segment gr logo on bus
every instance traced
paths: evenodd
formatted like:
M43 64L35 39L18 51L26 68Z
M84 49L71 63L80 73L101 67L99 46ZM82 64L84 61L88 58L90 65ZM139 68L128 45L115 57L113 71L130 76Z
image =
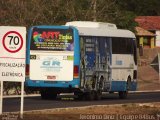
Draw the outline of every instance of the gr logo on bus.
M43 63L43 66L60 66L60 62L56 60L49 60L47 61L43 61L42 65Z

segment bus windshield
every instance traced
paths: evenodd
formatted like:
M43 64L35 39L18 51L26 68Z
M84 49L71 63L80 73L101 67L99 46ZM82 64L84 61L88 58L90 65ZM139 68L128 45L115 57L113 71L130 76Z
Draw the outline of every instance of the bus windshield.
M33 28L30 45L30 49L32 50L36 50L51 51L73 51L74 49L74 45L73 30L71 29L58 29L42 28L35 28L37 27Z

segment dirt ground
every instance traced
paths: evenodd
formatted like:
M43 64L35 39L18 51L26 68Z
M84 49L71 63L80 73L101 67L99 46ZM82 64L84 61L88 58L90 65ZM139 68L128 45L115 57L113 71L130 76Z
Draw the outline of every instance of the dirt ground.
M160 90L160 82L159 75L151 66L147 65L148 66L144 66L138 67L138 83L137 90L141 91L154 90Z
M39 111L25 112L23 118L23 120L65 120L160 120L160 103L147 103L145 104L132 104L116 105L98 106L87 107L77 108L56 109L50 110ZM20 118L16 114L14 115L8 115L10 118L16 118L13 120L19 120ZM7 116L7 115L5 115L1 118L4 120L6 120ZM12 119L7 119L10 120Z
M143 91L148 90L160 90L160 81L159 74L154 68L153 70L153 66L152 68L150 64L151 64L151 63L158 54L159 52L160 54L160 48L155 48L153 49L144 49L143 56L140 56L138 60L138 89L136 89L141 91L145 90Z

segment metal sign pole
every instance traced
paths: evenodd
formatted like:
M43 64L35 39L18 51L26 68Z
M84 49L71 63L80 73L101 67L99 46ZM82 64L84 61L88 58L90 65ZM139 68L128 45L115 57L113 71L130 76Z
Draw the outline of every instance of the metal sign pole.
M1 88L0 92L1 90L0 97L0 115L2 115L3 103L3 80L1 80Z
M20 118L24 119L23 118L23 114L24 104L24 82L22 80L21 85L21 100L20 113Z
M159 83L160 81L160 53L158 53L158 64L159 72L158 70L159 74Z

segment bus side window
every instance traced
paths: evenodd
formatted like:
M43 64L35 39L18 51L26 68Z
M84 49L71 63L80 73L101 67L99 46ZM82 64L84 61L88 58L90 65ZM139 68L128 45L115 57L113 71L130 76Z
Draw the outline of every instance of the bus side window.
M126 38L115 38L117 37L114 38L113 36L112 41L112 53L115 54L133 54L133 51L132 48L133 50L132 43L133 40Z

